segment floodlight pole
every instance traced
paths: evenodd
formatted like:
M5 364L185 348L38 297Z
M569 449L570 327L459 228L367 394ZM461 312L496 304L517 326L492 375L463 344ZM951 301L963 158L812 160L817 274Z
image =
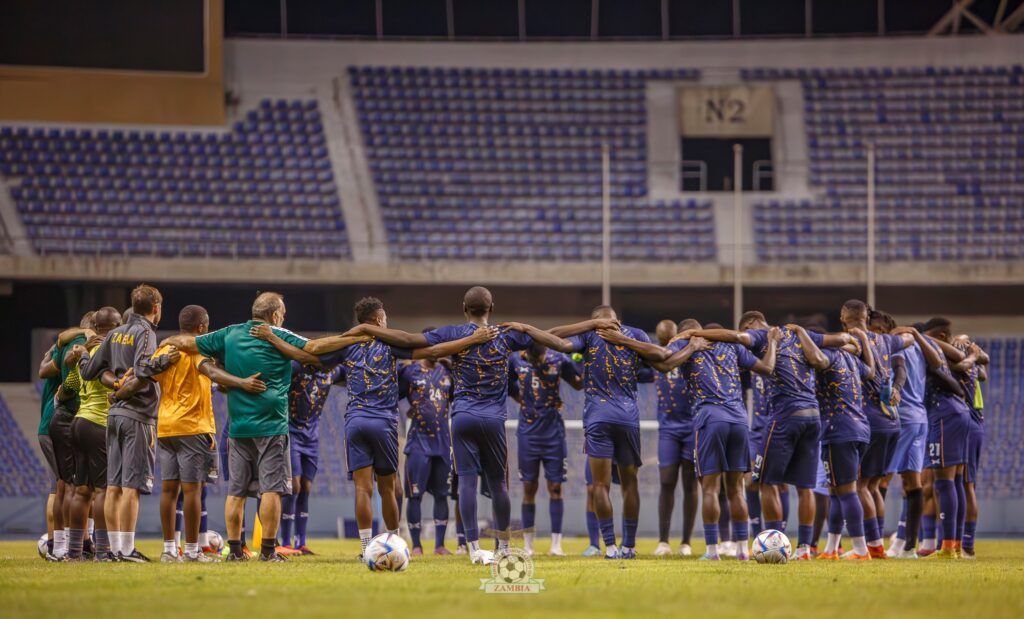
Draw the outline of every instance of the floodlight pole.
M870 142L867 146L867 268L867 302L873 309L876 305L876 266L875 262L876 244L876 228L875 221L876 217L875 192L875 146Z
M742 179L743 175L742 166L743 146L739 144L733 144L734 158L734 173L733 178L734 188L734 220L733 224L734 246L734 272L733 303L734 317L733 324L734 328L738 328L743 309L743 232Z
M602 146L602 304L611 306L610 287L611 242L610 167L610 147L606 141Z

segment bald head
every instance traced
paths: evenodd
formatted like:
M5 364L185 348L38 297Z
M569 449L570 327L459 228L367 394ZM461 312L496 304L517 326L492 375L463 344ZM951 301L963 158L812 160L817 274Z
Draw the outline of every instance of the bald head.
M92 318L94 329L98 335L104 335L121 324L121 315L118 310L109 306L101 308L94 313Z
M671 320L666 319L659 322L656 327L656 336L662 346L666 345L677 333L677 328L675 322Z
M253 304L251 314L253 319L261 320L276 326L280 326L284 322L285 308L283 297L280 293L272 292L263 292L258 295Z
M490 314L493 309L493 301L492 296L489 290L481 286L474 286L465 293L464 300L464 312L468 315L474 317L481 317Z

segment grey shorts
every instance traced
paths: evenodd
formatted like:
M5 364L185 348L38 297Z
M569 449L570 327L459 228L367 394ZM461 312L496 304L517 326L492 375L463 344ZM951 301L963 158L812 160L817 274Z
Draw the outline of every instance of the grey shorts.
M108 487L115 487L135 489L144 494L152 493L154 481L156 430L154 426L140 422L127 416L109 416L107 428L107 473Z
M198 483L207 481L208 477L216 478L216 440L213 434L200 434L183 436L163 437L158 439L161 474L163 480L175 480L187 483Z
M58 475L57 464L52 441L49 435L38 435L38 440L40 448L48 467L50 485L51 493L55 491L55 486Z
M235 497L255 496L268 492L287 494L292 493L292 478L288 435L250 438L228 438L229 473L228 494Z

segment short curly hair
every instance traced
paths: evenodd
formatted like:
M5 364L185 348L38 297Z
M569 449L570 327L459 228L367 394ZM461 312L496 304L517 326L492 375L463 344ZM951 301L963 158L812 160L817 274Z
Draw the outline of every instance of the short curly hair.
M373 319L377 312L384 309L383 303L380 299L373 297L364 297L357 302L354 307L355 316L357 323L364 323Z

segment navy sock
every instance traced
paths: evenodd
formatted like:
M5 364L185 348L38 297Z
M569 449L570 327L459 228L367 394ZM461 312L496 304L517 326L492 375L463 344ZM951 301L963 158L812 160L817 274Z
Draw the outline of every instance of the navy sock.
M550 501L549 507L551 526L551 532L554 534L561 534L564 515L564 500L560 498L556 499L552 498Z
M310 492L304 490L300 490L296 497L295 508L295 524L299 547L306 547L307 539L307 530Z
M289 493L281 494L281 509L280 536L283 546L291 546L294 540L292 535L295 522L295 515L294 511L295 499L295 495Z
M478 474L459 474L459 509L467 542L477 542L479 538L479 532L477 516L477 498Z
M962 475L957 475L955 479L955 487L957 499L957 517L954 540L958 542L962 542L965 527L966 515L966 494Z
M956 489L954 481L949 479L936 479L934 483L934 488L939 509L939 517L941 521L941 530L944 541L955 541L956 525L958 514L957 510L958 506Z
M758 490L746 489L746 498L748 507L750 530L750 536L754 537L762 530L761 523L762 509L760 499L760 494Z
M876 525L876 529L878 533L879 538L884 538L885 534L884 525L884 517L875 517Z
M461 509L457 511L459 511L459 521L457 521L456 526L457 544L461 546L466 544L468 542L466 540L465 529L461 521Z
M183 532L183 516L184 518L183 509L183 492L179 491L176 503L175 520L175 532Z
M848 532L851 537L858 537L865 536L863 508L858 493L854 491L840 496L839 499L842 517L845 521L846 527Z
M921 524L921 515L923 508L923 489L915 489L907 492L905 504L906 506L906 530L905 535L901 538L906 540L905 548L909 550L915 548L917 544L917 540Z
M634 548L636 544L636 533L638 526L638 519L629 519L623 518L623 531L622 546L629 548Z
M535 526L536 504L531 504L523 503L521 506L521 511L522 527L524 531L532 533Z
M742 543L745 544L748 539L748 533L749 523L745 521L732 521L732 537L734 542Z
M241 526L240 533L240 539L239 541L241 545L245 546L247 545L246 538L247 533L246 528L246 520L243 505L243 510Z
M718 523L718 529L723 541L731 541L731 513L727 495L723 488L719 495L720 517Z
M779 530L784 532L788 524L788 520L790 513L790 494L788 489L784 489L779 491L779 497L782 509L782 521Z
M439 497L435 496L433 513L434 517L435 533L435 547L439 548L443 547L446 534L449 515L449 508L447 499L444 495Z
M877 519L873 518L866 518L862 520L866 539L869 541L878 540L880 536L877 530Z
M897 538L899 539L906 540L906 526L908 515L909 492L908 495L903 498L902 503L901 512L897 527Z
M834 493L830 495L829 508L827 520L827 530L829 534L837 534L841 535L844 522L842 501L838 495ZM862 516L858 519L863 519Z
M716 522L711 524L704 524L704 535L706 544L709 545L717 544L719 540L719 526Z
M421 548L421 531L422 521L421 509L422 498L418 497L408 496L407 522L408 526L413 548Z
M965 525L964 530L962 546L963 550L970 552L974 551L977 522L975 521L965 521Z
M921 540L930 540L934 538L936 533L936 516L928 516L926 515L922 517L921 532Z
M772 529L776 530L781 531L783 530L782 521L774 520L770 521L765 521L765 529Z
M511 502L506 481L502 478L488 479L488 486L491 491L491 500L495 521L495 527L500 535L503 533L507 534L510 528L511 518Z
M600 532L598 520L595 512L589 510L586 514L586 521L588 534L590 541L590 545L594 547L600 547Z
M806 525L800 524L798 530L798 546L803 545L811 545L813 534L813 525Z
M605 519L598 519L598 525L606 548L612 546L616 545L616 536L614 528L614 518L607 518Z
M201 491L201 515L200 526L199 530L201 534L208 531L208 516L206 500L207 498L207 486L204 484Z

